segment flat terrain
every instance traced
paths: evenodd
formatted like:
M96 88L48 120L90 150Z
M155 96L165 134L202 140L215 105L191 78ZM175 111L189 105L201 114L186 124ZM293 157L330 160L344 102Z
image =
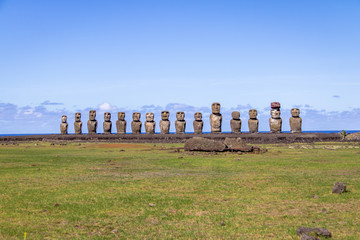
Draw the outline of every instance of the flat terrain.
M360 239L360 143L332 143L259 145L269 151L262 154L212 153L183 152L183 144L67 143L23 142L15 145L0 145L0 239L23 239L26 232L26 239L299 239L295 232L299 226L325 228L332 232L334 239ZM330 193L335 181L346 182L349 191L340 195Z

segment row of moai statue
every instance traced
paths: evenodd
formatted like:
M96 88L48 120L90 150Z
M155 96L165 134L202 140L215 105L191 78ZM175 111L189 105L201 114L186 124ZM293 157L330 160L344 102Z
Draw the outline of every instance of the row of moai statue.
M281 133L282 129L282 120L280 116L280 102L271 102L271 118L269 119L270 131L273 133ZM220 112L220 103L212 103L212 113L210 117L211 133L221 133L222 121L222 115ZM300 116L300 111L297 107L290 110L292 115L290 122L291 133L301 133L302 120ZM248 125L250 133L258 133L259 121L257 118L257 109L249 109L249 116ZM185 113L180 111L176 113L175 129L177 134L184 134L186 126ZM161 134L169 134L170 126L169 115L169 111L161 111L161 120L159 124ZM234 133L240 133L242 122L240 118L240 112L234 111L232 114L232 119L230 120L231 132ZM88 133L91 134L96 134L98 123L96 119L96 110L89 110L89 119L87 123ZM142 123L140 120L141 114L138 112L134 112L132 116L133 120L131 123L132 134L141 134ZM156 124L154 120L154 113L150 112L146 113L145 130L146 134L154 134ZM118 112L118 119L116 122L117 134L126 134L126 127L127 123L125 119L125 112ZM203 131L203 126L202 113L197 111L194 115L193 127L195 134L201 134ZM111 134L112 126L111 117L111 113L105 111L104 116L103 128L104 134ZM81 113L75 113L75 120L74 124L75 134L82 134L82 130ZM68 129L67 116L63 114L60 126L61 134L68 134Z

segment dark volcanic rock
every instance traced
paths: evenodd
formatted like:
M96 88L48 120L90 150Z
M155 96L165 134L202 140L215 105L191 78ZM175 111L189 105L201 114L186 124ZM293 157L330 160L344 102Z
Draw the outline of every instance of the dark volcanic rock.
M184 149L190 151L215 151L220 152L225 151L226 147L222 142L208 139L200 137L193 137L185 142L185 144Z
M246 145L242 140L241 138L225 138L224 144L226 145L229 150L239 151L244 152L249 152L253 151L253 147L251 146Z
M332 193L336 193L340 194L346 191L346 183L336 182L335 181L334 186L332 192Z
M331 237L331 233L326 229L320 228L314 228L304 227L300 227L297 231L297 235L300 236L301 236L305 234L314 233L318 236L329 237Z
M312 236L306 235L308 234L303 234L300 240L319 240L321 239Z

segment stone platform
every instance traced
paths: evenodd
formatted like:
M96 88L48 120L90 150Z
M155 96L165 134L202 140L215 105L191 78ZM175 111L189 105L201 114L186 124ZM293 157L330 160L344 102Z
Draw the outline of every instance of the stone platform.
M216 134L208 133L206 134L120 134L122 135L114 134L89 134L75 135L71 134L67 135L54 134L50 135L37 135L15 136L8 136L0 137L0 143L30 141L45 141L50 142L63 141L86 142L117 142L140 143L184 143L186 140L195 136L216 140L223 140L227 137L233 137L235 138L240 137L245 143L262 144L293 143L332 142L338 142L342 141L342 136L338 133L281 133L277 134L271 133L258 133L254 134L250 133L222 133Z

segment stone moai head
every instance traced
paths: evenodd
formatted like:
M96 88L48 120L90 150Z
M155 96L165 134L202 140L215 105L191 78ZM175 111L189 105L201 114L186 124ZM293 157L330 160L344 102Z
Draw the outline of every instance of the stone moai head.
M123 121L125 118L125 112L118 112L118 120L119 120Z
M82 113L78 112L76 113L75 114L75 122L80 122L81 120L81 114Z
M202 119L202 113L200 112L196 112L194 115L194 119L197 121L201 121Z
M134 122L135 121L140 121L141 114L138 112L134 112L132 116Z
M94 121L95 121L96 115L96 110L90 110L89 113L89 120Z
M300 110L297 108L293 108L292 107L291 112L292 117L299 117L300 113Z
M220 114L220 103L216 102L212 104L212 113L215 114Z
M66 115L62 115L62 123L66 123L67 121L67 116Z
M167 121L169 118L169 111L162 111L161 113L161 117L163 121Z
M257 117L257 110L255 109L250 109L249 112L249 118L252 119L256 119Z
M154 119L154 113L150 112L146 113L146 121L148 122L152 122Z
M276 119L280 119L280 103L278 102L272 102L271 105L271 118Z
M183 121L185 117L185 113L181 111L176 113L176 117L178 121Z
M104 121L106 122L110 122L111 118L111 113L107 112L105 112L104 115Z
M240 112L236 111L234 111L233 110L232 115L233 120L239 120L240 118Z

